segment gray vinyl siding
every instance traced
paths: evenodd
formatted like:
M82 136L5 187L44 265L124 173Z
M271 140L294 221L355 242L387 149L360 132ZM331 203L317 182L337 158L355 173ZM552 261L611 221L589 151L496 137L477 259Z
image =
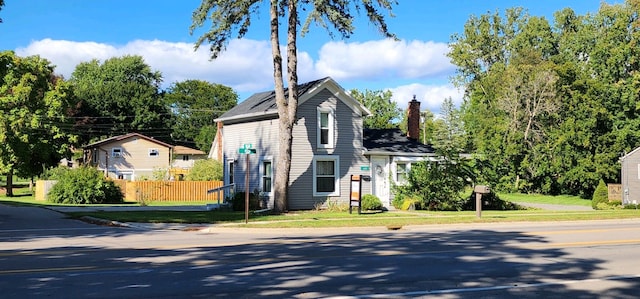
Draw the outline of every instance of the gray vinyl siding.
M311 209L318 205L325 205L328 199L348 204L350 193L350 175L369 175L371 171L362 171L360 166L368 166L369 162L362 154L362 117L355 111L338 99L330 92L325 89L299 106L297 123L293 130L292 159L290 177L289 202L289 208L293 210L304 209ZM340 193L339 197L314 197L313 190L313 158L317 155L335 155L339 156ZM317 148L317 107L330 108L334 109L334 148L329 149ZM363 194L370 193L370 182L363 182Z
M246 190L245 185L246 163L246 154L239 154L239 149L245 144L252 144L257 153L249 156L249 179L250 185L248 189L250 193L260 188L260 162L264 156L271 156L274 158L273 163L275 172L275 164L278 151L278 119L263 120L250 122L230 124L223 127L223 135L224 161L225 173L227 173L228 159L234 159L234 177L237 191L242 192Z
M640 175L639 171L640 165L640 150L637 149L632 152L623 158L622 165L622 174L623 202L626 204L632 203L634 200L640 204Z

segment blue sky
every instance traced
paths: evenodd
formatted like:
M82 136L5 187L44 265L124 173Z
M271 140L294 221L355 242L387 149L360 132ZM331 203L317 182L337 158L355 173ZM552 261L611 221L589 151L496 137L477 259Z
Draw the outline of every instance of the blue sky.
M101 60L126 55L141 55L152 68L161 72L164 78L163 89L175 82L190 79L200 79L233 87L242 100L253 93L272 89L273 85L267 13L256 16L249 32L242 40L233 40L226 51L215 61L209 61L208 45L204 45L196 52L193 47L199 33L203 32L209 24L190 35L191 13L200 5L200 0L158 0L154 1L94 0L7 0L0 14L4 22L0 26L0 50L14 50L20 56L39 55L48 59L56 66L56 72L68 78L78 63L95 59ZM449 78L456 71L446 56L448 42L452 34L461 32L469 16L504 10L513 7L523 7L532 15L543 16L552 21L554 12L569 6L579 14L595 13L600 6L601 0L540 0L536 1L512 0L456 0L442 1L420 0L400 0L393 12L395 17L387 19L390 28L401 40L397 42L386 40L362 18L356 22L356 33L346 40L331 39L323 28L312 28L308 35L299 39L299 75L301 83L330 75L346 89L391 90L400 106L404 108L414 94L422 103L422 108L437 112L443 99L451 96L457 104L462 100L462 93L450 84ZM622 1L611 0L607 3L618 3Z

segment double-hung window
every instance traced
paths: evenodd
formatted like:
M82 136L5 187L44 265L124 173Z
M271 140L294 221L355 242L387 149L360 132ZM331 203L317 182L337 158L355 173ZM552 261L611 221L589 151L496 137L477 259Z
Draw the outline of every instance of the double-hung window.
M234 174L235 170L234 168L235 164L233 159L229 159L227 162L227 170L228 184L233 184L234 182Z
M317 111L318 112L317 117L318 128L317 129L317 148L334 148L334 113L332 109L328 108L321 108L319 107Z
M261 181L262 192L267 193L271 193L272 189L272 178L273 174L272 167L272 161L270 160L263 160L262 163L262 183Z
M313 192L314 196L340 196L339 171L339 156L326 155L324 156L315 156L313 160Z
M401 185L406 183L407 181L407 176L410 168L410 164L405 162L396 162L396 182Z

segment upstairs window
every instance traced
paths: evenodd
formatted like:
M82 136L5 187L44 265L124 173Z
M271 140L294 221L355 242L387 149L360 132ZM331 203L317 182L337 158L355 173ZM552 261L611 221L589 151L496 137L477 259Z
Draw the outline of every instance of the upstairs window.
M122 157L122 149L120 148L112 148L111 152L111 156L114 158L117 158Z
M333 110L326 108L318 108L318 115L317 120L318 124L317 135L317 144L318 148L333 148L334 138L334 119Z
M189 161L190 159L189 160L189 155L182 155L182 160L185 161Z
M154 148L150 148L152 149L149 149L149 157L158 157L159 155L159 150Z

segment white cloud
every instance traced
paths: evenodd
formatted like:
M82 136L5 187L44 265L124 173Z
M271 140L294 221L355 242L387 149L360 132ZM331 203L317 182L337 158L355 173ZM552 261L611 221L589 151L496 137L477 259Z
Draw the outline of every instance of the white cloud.
M463 92L452 85L434 85L414 84L410 84L388 89L392 92L393 96L392 100L396 101L399 107L406 109L410 100L415 96L417 100L421 102L421 110L427 109L437 114L439 112L444 99L451 97L455 106L459 107L463 99Z
M51 61L56 67L56 72L68 78L79 63L97 59L101 61L114 57L119 57L125 55L140 55L151 68L159 71L163 74L165 87L174 82L190 79L199 79L231 86L238 91L252 91L272 88L271 55L270 45L266 42L245 39L231 41L227 50L215 60L211 61L206 45L195 51L193 44L185 43L177 43L155 40L150 41L142 40L136 40L119 47L99 43L44 39L31 43L28 47L17 49L16 53L21 56L39 55Z
M375 41L348 43L342 42L328 42L320 49L319 59L316 63L316 70L320 76L332 76L335 80L352 79L385 79L392 78L415 79L441 75L452 71L453 67L446 56L449 47L443 43L416 41L394 41L389 39Z
M171 83L192 79L198 79L230 86L239 93L246 94L273 89L271 48L269 42L247 39L232 40L225 51L215 60L210 60L208 44L203 45L196 52L192 43L172 42L156 40L135 40L123 45L112 45L93 42L81 42L61 40L43 39L32 43L24 48L15 49L19 56L39 55L51 61L56 67L56 72L68 78L79 63L96 59L100 61L125 55L140 55L152 69L160 71L164 78L163 87L168 87ZM348 81L353 80L375 85L382 81L387 87L400 79L404 82L431 77L441 77L454 69L446 56L447 48L446 44L420 41L404 41L380 40L359 43L329 42L320 49L317 61L311 54L304 52L298 53L298 73L300 82L305 82L327 76L331 76L339 82L348 85ZM415 93L423 103L423 107L438 109L443 98L450 96L459 103L462 96L450 86L432 86L413 84L393 88L394 96L403 108Z

